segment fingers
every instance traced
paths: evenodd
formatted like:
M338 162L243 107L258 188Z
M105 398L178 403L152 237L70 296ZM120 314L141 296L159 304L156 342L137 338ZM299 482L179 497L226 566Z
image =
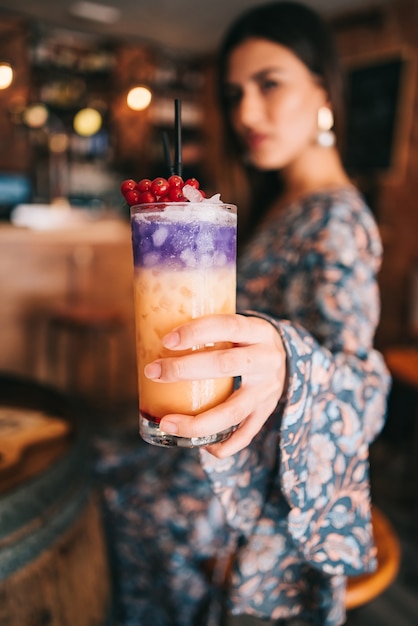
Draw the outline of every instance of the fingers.
M144 372L147 377L153 380L163 382L169 382L194 379L198 380L210 378L218 378L250 375L260 377L265 376L265 370L276 370L283 365L283 360L274 350L267 350L264 344L253 344L248 346L229 348L225 350L210 350L196 351L190 354L179 357L168 357L154 362L146 366Z
M270 415L272 411L263 412L263 406L258 410L250 414L238 427L226 441L210 445L205 448L207 452L216 457L221 459L226 458L235 454L249 445L267 420L265 416Z
M238 426L237 430L229 439L235 438L236 442L246 442L245 446L249 443L275 408L277 403L276 394L269 390L267 386L260 388L256 398L251 387L243 386L236 391L223 403L209 410L194 416L175 414L170 414L163 417L160 423L161 430L168 433L187 438L204 437L220 432L234 426Z
M159 359L147 365L144 370L147 377L160 383L241 376L241 387L225 401L213 408L195 416L179 414L168 414L161 419L160 426L164 432L186 438L192 438L209 436L232 427L237 427L229 439L221 443L211 445L207 451L220 458L234 454L249 444L276 407L284 390L286 375L286 355L279 333L270 323L262 319L237 315L213 315L200 318L178 327L163 338L164 346L173 351L171 356ZM202 350L191 350L194 346L210 345L215 347ZM177 355L175 350L188 351ZM231 346L225 350L221 343Z
M186 350L194 347L217 342L231 342L237 344L262 343L268 340L268 326L271 326L263 320L255 317L248 317L237 314L232 315L213 315L201 317L191 321L175 329L163 338L163 345L172 350Z
M238 389L223 403L196 416L185 415L181 414L168 414L161 419L160 426L161 430L167 433L189 438L202 437L208 436L227 429L238 424L243 417L240 400L242 395L242 389Z

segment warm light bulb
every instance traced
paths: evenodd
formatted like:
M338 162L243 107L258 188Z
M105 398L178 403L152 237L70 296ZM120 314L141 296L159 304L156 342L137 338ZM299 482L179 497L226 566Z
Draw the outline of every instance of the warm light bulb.
M31 128L40 128L46 124L48 117L48 110L45 105L41 104L36 104L29 106L24 112L23 117L25 124Z
M127 96L127 103L129 107L133 110L138 111L146 109L149 105L151 101L152 97L151 91L147 87L139 86L130 90Z
M7 63L0 63L0 89L4 89L8 88L11 84L13 80L13 70L11 66Z
M64 133L58 132L60 133L53 133L49 138L49 148L51 152L57 154L66 152L68 148L69 144L69 140L68 136Z
M79 135L88 137L93 135L97 133L100 129L102 125L102 117L100 113L95 109L88 107L83 109L82 109L76 114L74 118L73 125L74 129Z

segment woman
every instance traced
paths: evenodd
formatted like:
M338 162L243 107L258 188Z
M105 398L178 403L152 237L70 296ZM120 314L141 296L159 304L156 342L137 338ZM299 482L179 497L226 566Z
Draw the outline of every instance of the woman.
M213 516L224 516L229 534L235 537L232 570L229 578L228 605L230 623L241 623L232 615L284 621L296 616L309 624L336 626L344 622L345 577L375 568L375 552L371 533L368 470L368 447L383 425L389 378L383 361L372 345L380 311L376 277L381 261L381 243L372 215L344 171L332 131L341 123L341 81L336 54L327 28L313 11L292 2L279 2L251 9L234 24L226 35L220 57L220 85L228 138L232 139L232 155L242 157L253 186L252 206L259 212L250 223L251 234L242 253L238 277L238 315L199 318L172 331L162 340L173 356L147 365L146 376L162 383L186 379L234 376L241 378L240 387L225 403L197 416L167 415L161 421L161 430L187 437L210 435L231 425L238 427L229 439L197 453L204 474L190 467L202 489L207 479L223 508ZM178 357L175 352L208 342L232 342L229 349ZM185 507L191 512L198 501L213 512L213 498L194 495L190 489Z

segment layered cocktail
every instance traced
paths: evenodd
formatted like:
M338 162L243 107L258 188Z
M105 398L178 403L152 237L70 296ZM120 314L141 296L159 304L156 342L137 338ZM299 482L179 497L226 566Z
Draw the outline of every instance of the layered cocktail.
M147 379L143 374L145 365L161 357L173 356L172 352L162 347L162 337L177 326L194 318L210 314L235 313L236 273L236 206L206 200L202 202L187 201L143 203L131 207L131 217L134 263L134 283L141 436L150 443L162 446L199 446L221 441L231 434L228 430L208 436L189 439L163 433L158 426L161 418L170 412L194 415L213 407L225 400L233 391L233 379L227 378L160 383ZM194 346L193 350L214 350L223 346L217 345Z

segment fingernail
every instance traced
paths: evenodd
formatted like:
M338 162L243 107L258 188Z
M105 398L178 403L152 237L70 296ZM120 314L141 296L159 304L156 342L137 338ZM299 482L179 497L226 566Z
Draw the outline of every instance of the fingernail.
M163 339L163 345L167 348L173 348L177 347L180 343L180 336L178 332L174 331L166 335Z
M150 379L157 379L161 377L161 374L162 370L160 362L156 361L145 366L144 371L145 376Z
M168 433L169 434L177 434L178 432L178 425L175 423L171 421L166 420L162 420L160 423L160 429L164 432Z

